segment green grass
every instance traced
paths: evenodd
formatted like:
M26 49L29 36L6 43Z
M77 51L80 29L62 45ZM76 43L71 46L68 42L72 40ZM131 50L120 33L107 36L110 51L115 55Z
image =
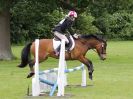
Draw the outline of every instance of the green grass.
M70 94L73 96L67 96L63 98L68 99L133 99L133 41L110 41L112 42L108 42L107 53L107 60L103 61L99 60L99 58L95 52L94 51L90 51L87 53L87 57L93 61L95 71L94 72L94 78L93 82L91 81L87 78L87 84L88 86L84 88L76 85L80 85L81 81L81 72L79 71L68 74L68 82L70 86L66 87L65 92L66 94ZM29 97L30 98L26 97L27 86L30 85L30 89L31 87L31 79L27 79L26 77L29 71L29 68L27 67L23 69L18 68L16 67L20 62L20 56L21 50L23 46L14 46L13 45L12 50L14 54L17 58L17 60L9 61L0 61L0 99L31 99L33 98ZM46 62L42 63L40 67L41 69L45 69L57 67L59 61L54 59L50 58L46 61ZM71 68L80 64L80 62L76 61L69 61L68 64L68 68ZM52 98L58 99L58 97L53 97L51 98L47 96L38 97L32 99L35 99L54 99Z

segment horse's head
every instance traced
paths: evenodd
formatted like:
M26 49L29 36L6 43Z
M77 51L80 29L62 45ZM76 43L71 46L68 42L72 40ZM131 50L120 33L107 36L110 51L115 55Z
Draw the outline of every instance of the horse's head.
M105 60L106 58L106 49L107 45L106 41L98 41L100 42L96 45L95 49L96 49L99 56L101 60Z
M106 40L105 40L99 36L91 34L89 35L82 35L81 38L83 38L83 41L88 44L85 45L88 45L89 49L96 49L96 51L98 54L101 60L105 60L106 58L106 49L107 45Z

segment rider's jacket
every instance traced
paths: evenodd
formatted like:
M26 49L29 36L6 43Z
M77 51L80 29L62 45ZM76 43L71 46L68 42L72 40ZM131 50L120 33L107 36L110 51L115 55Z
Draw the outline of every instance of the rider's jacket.
M73 23L73 21L68 17L66 18L59 22L60 23L56 26L55 27L53 30L53 32L56 31L63 34L67 32L65 31L68 30L68 31L72 36L74 33L71 27L72 27Z

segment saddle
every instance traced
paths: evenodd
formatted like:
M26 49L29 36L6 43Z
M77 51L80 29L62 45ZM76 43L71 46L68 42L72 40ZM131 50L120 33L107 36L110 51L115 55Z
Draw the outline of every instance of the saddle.
M68 36L66 36L69 41L69 43L67 44L65 44L65 50L68 51L69 50L70 51L74 48L75 44L75 42L72 36L70 35ZM53 47L55 51L61 44L61 41L58 37L54 37L56 38L53 38Z

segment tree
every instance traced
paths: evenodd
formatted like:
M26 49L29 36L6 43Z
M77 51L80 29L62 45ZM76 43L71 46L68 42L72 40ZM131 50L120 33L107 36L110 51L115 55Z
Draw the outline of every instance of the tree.
M12 2L9 0L1 0L0 3L0 60L9 60L13 58L12 51L11 51L10 36L10 17L9 8L9 4Z

